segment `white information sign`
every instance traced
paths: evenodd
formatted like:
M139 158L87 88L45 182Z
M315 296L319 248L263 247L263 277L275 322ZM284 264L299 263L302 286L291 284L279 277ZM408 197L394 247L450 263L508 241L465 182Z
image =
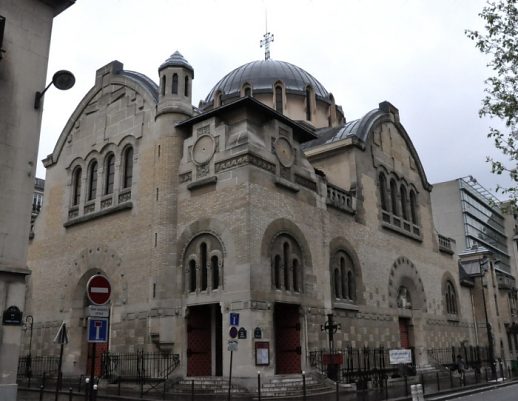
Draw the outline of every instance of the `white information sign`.
M89 317L98 317L105 318L109 317L110 310L108 305L89 305L88 308L88 313Z
M412 363L412 351L409 349L391 349L393 350L389 350L389 363L393 365L398 364L407 364Z

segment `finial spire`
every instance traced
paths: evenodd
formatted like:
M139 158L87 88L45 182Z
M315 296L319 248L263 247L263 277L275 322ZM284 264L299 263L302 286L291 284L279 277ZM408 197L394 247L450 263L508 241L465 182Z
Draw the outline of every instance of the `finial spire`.
M270 58L270 43L274 41L274 35L269 32L268 33L267 22L267 14L265 9L266 30L266 32L263 36L264 39L260 41L260 45L261 49L264 45L265 49L265 60L271 59Z

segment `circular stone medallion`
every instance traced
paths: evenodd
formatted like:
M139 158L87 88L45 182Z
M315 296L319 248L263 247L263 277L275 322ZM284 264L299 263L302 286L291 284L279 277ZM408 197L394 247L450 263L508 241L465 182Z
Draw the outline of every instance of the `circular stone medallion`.
M214 153L215 148L214 139L209 135L204 135L199 137L195 143L192 150L192 157L195 163L200 164L204 164L208 162L212 157Z
M294 154L293 149L291 145L287 139L281 137L276 140L274 146L276 154L281 164L285 167L291 167L294 162Z

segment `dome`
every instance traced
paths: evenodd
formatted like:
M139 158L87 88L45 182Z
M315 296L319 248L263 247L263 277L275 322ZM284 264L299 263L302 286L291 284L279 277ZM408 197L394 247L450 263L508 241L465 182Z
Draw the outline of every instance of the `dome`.
M318 100L330 101L330 97L329 93L320 82L307 72L301 68L287 62L269 59L267 60L255 61L242 65L229 73L216 84L205 99L205 104L213 102L216 92L220 91L226 97L234 96L239 96L241 89L245 83L250 84L253 92L258 93L263 92L265 93L273 91L273 87L276 82L281 81L284 85L286 92L305 95L307 86L311 86Z
M169 67L180 67L185 68L189 70L193 73L194 73L193 67L192 67L179 51L175 51L165 62L161 64L159 68L159 72L163 69Z

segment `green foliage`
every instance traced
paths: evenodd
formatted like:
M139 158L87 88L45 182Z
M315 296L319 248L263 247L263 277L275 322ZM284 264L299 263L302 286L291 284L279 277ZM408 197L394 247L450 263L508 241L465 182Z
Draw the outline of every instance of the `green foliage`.
M479 16L485 21L484 32L466 30L466 35L475 42L475 46L483 53L490 57L489 67L493 70L493 75L486 80L485 96L482 101L482 107L479 112L481 117L487 116L501 120L505 124L505 129L490 128L488 137L493 139L496 148L503 153L503 161L488 157L492 172L499 175L508 174L513 183L518 183L518 38L518 15L517 0L502 0L488 1ZM518 200L518 189L515 184L508 187L499 186L496 190L509 197L515 207Z

